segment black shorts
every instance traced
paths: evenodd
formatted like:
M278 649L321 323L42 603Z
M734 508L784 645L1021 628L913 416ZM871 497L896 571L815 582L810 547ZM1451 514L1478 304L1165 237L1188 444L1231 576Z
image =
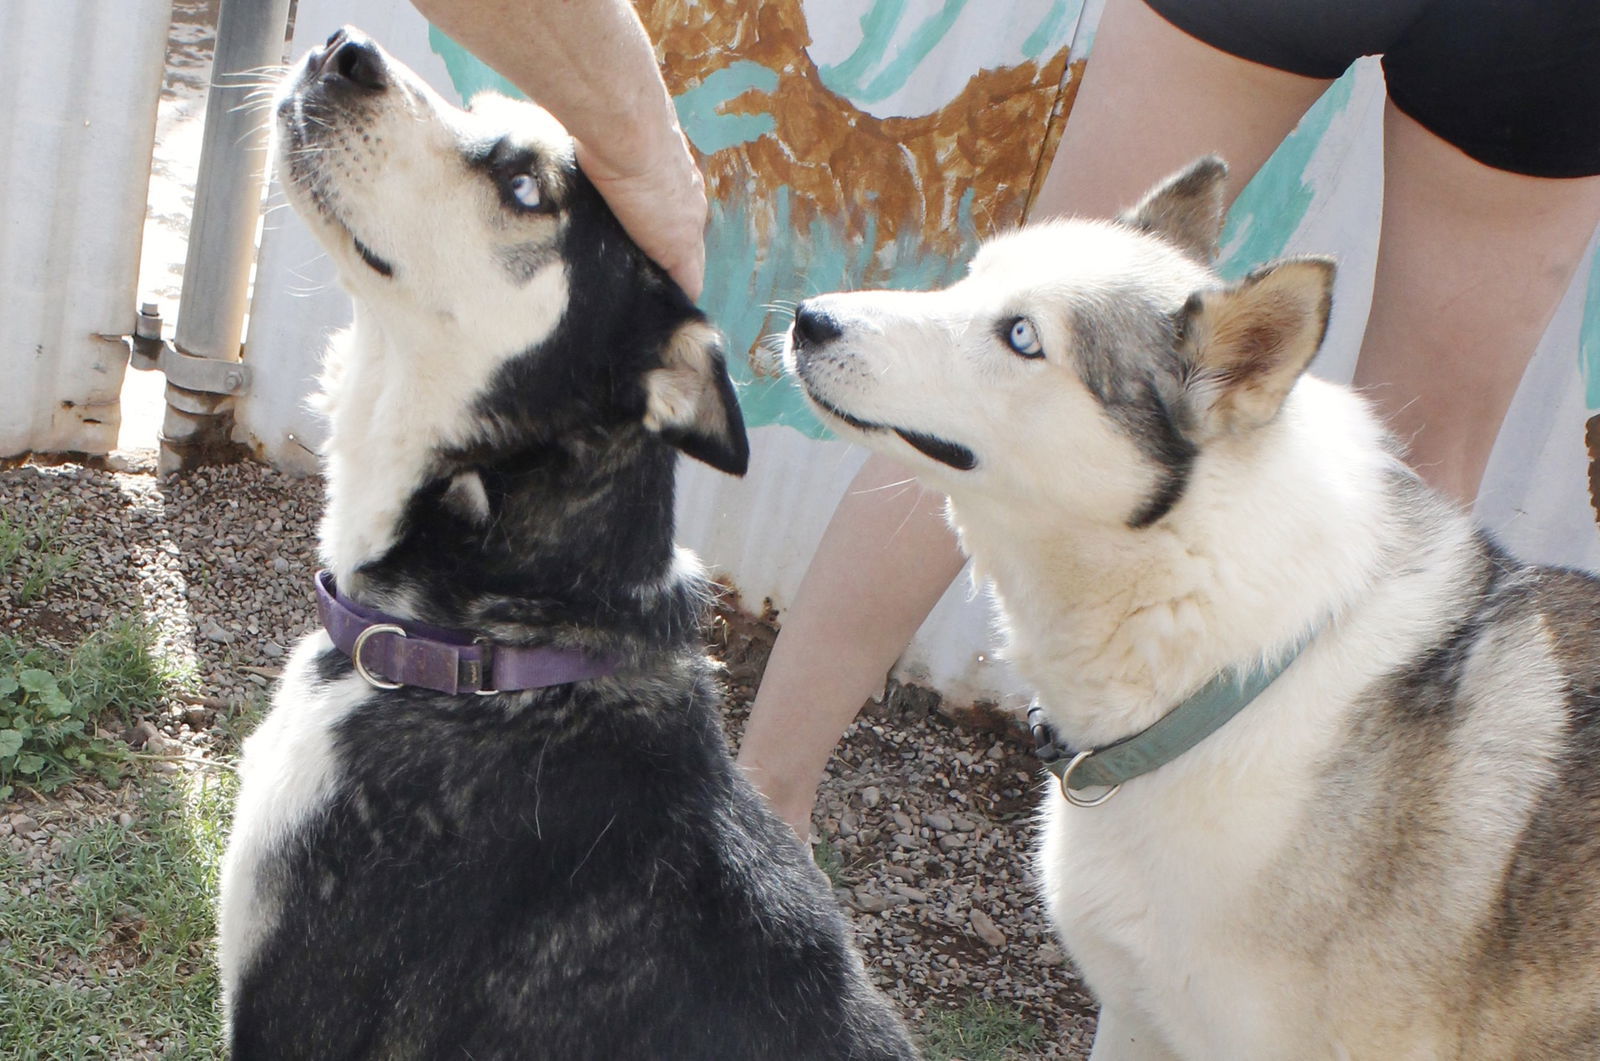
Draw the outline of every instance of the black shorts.
M1150 7L1173 25L1211 46L1247 60L1308 77L1335 79L1362 55L1381 55L1389 97L1398 109L1478 161L1499 169L1543 178L1600 175L1600 0L1146 0Z

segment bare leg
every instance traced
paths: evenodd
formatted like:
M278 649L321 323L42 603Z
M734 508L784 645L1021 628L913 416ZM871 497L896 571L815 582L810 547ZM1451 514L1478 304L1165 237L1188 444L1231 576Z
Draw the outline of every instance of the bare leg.
M1527 365L1573 275L1600 216L1600 177L1559 180L1530 177L1494 169L1475 161L1390 105L1385 114L1385 199L1373 303L1354 379L1375 400L1401 438L1409 440L1411 462L1434 486L1470 505L1475 497L1498 430Z
M1107 0L1082 85L1052 165L1029 213L1033 219L1056 215L1111 216L1133 204L1145 190L1204 154L1218 153L1230 166L1230 200L1243 188L1330 83L1273 69L1211 48L1173 26L1139 0Z
M922 489L904 468L876 455L868 459L840 502L806 573L767 665L740 749L739 762L801 839L807 838L816 789L834 745L868 697L882 690L889 669L965 562L943 517L943 497Z
M888 671L963 563L944 520L941 500L930 497L913 506L910 493L879 487L909 478L902 469L877 457L868 460L836 512L785 621L756 698L738 761L803 839L807 834L816 784L839 735ZM1235 191L1248 180L1328 83L1281 72L1226 55L1191 38L1134 0L1111 0L1102 20L1084 84L1033 213L1075 213L1104 216L1132 204L1149 185L1201 154L1217 152L1234 164Z

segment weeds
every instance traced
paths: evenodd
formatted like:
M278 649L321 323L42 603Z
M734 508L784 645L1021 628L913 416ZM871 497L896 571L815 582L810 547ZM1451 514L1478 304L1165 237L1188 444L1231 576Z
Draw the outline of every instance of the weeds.
M59 521L53 522L41 517L26 523L0 512L0 579L16 579L15 599L19 605L26 606L41 598L54 583L77 565L80 557L79 549L64 544Z
M25 646L10 638L0 637L0 799L9 798L19 784L46 793L82 774L95 774L109 783L117 779L127 755L121 744L97 735L103 717L114 712L122 723L154 709L174 676L153 651L154 632L141 620L123 620L91 635L68 657L45 647Z
M931 1014L921 1029L922 1046L928 1061L1009 1061L1030 1056L1043 1030L1039 1025L1026 1019L1016 1009L993 1002L972 999L960 1008Z
M833 845L826 840L818 840L812 847L813 860L834 888L848 886L844 876L845 866L840 855Z

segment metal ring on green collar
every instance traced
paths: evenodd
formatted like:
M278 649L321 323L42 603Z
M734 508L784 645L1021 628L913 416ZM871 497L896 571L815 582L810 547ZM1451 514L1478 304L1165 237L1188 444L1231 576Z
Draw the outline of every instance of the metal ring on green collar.
M1075 794L1069 784L1070 777L1077 766L1094 754L1094 750L1084 750L1076 754L1059 776L1060 789L1065 799L1074 806L1084 808L1096 807L1106 802L1120 790L1121 784L1112 785L1099 795L1093 798L1084 798Z

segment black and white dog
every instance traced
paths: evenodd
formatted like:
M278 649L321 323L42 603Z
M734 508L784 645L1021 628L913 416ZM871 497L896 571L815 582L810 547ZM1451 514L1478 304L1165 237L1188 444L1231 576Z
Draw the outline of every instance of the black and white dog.
M330 426L320 599L325 627L295 648L267 719L245 745L243 784L221 884L221 962L234 1058L905 1058L914 1054L900 1021L870 986L820 872L731 764L719 731L712 680L696 636L707 593L695 559L672 546L673 468L679 450L736 475L746 468L748 444L715 332L676 286L635 248L574 164L571 138L539 107L492 96L457 110L355 30L344 29L289 71L276 102L278 161L290 199L334 258L355 303L355 324L331 349L323 383Z

